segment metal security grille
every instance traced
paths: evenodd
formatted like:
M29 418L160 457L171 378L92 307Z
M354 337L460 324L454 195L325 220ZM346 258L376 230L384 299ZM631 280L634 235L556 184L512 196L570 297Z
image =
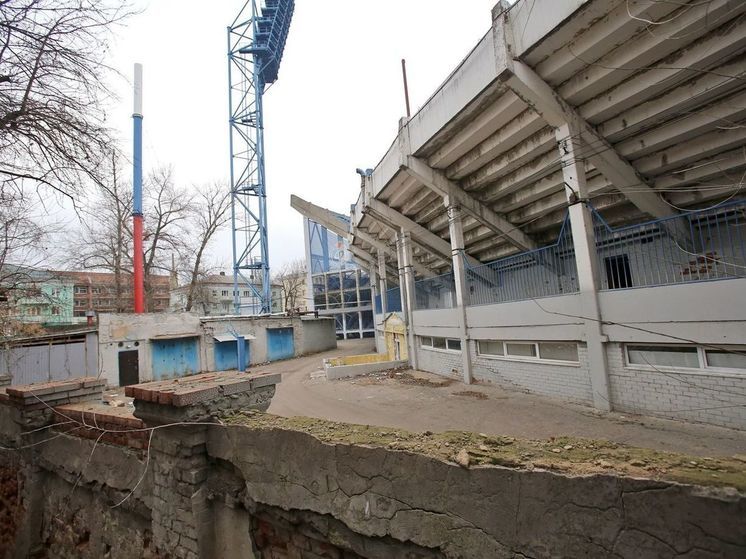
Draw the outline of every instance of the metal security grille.
M449 273L443 275L421 280L415 282L415 309L419 310L428 309L437 309L452 308L456 306L455 286L453 273Z
M688 212L667 218L624 227L612 228L606 223L598 212L594 211L594 222L602 289L619 289L746 277L746 200L739 201L705 210Z
M577 272L572 237L568 214L564 221L556 242L552 245L510 256L479 266L466 268L468 305L481 305L513 301L578 292Z

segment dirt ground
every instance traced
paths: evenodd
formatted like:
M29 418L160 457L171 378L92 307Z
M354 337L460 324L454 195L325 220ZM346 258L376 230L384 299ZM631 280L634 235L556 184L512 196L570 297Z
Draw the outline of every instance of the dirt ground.
M340 341L337 350L257 367L251 370L281 372L282 379L268 412L286 417L303 416L334 421L379 426L418 432L466 431L485 435L549 440L565 437L604 440L629 446L708 457L737 455L740 459L746 452L746 432L654 418L615 413L603 414L590 408L483 383L468 386L435 375L413 371L376 375L328 382L323 375L322 358L373 352L373 340Z

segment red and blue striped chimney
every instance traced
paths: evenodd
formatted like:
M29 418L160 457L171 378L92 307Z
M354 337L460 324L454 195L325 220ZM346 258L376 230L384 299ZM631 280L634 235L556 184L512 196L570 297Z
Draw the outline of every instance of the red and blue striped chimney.
M133 122L134 134L133 157L133 226L134 248L133 262L134 266L134 311L139 314L145 312L144 295L144 268L143 235L142 181L142 122L143 118L142 109L142 64L136 63L134 67L134 103Z

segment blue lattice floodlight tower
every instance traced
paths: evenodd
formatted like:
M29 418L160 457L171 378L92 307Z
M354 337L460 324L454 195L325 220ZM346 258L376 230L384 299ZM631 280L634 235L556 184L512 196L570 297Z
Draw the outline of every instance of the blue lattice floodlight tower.
M230 150L230 166L232 205L234 291L233 295L235 314L267 314L271 312L271 292L268 247L262 99L266 90L276 80L294 8L294 0L247 0L228 31ZM251 292L250 303L241 303L241 289Z

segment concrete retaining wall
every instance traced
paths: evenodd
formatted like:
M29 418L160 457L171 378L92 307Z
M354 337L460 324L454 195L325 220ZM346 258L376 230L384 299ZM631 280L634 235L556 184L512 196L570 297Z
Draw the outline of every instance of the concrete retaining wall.
M329 350L337 347L335 324L334 318L304 318L301 319L302 331L302 339L301 354L311 354Z
M548 471L489 466L467 468L431 455L342 442L325 442L306 432L260 424L176 426L158 430L150 441L150 454L109 443L96 442L68 433L23 451L0 453L1 501L15 512L0 542L0 555L19 557L44 550L51 556L92 558L167 557L186 559L204 557L273 559L277 557L422 558L609 557L643 559L698 557L741 558L746 547L746 495L733 490L709 488L603 474L569 476ZM13 410L3 417L1 442L5 447L19 441ZM47 433L37 432L24 440L38 443Z

